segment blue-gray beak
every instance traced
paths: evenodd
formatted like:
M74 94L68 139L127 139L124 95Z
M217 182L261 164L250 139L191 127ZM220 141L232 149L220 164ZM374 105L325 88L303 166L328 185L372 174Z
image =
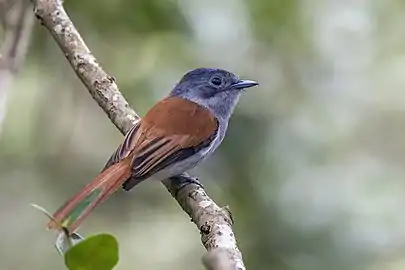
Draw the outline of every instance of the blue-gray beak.
M253 87L258 85L258 82L250 80L240 80L240 81L232 85L232 88L235 89L243 89Z

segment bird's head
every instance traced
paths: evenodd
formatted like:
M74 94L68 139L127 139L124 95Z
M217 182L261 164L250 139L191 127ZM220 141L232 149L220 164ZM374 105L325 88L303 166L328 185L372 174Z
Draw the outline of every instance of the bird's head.
M207 108L213 113L216 118L225 120L229 119L238 101L243 89L253 87L258 85L257 82L249 80L241 80L234 74L228 71L221 69L203 68L199 68L186 73L171 92L169 96L177 96L189 100Z

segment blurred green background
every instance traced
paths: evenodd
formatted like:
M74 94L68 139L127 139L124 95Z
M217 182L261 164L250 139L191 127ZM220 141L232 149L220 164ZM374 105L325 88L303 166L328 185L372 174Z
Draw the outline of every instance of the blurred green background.
M91 1L65 0L65 7L86 42L107 72L114 77L127 100L142 116L152 104L165 95L185 72L196 67L219 67L229 69L242 77L260 81L260 86L245 93L231 121L227 138L213 157L191 172L202 180L209 195L220 205L230 205L235 218L234 228L247 268L257 270L342 270L399 270L405 268L405 82L405 4L398 0L176 0L105 0ZM43 229L47 219L28 204L33 202L53 211L99 172L122 138L120 134L80 83L49 33L36 21L26 61L8 93L6 116L1 124L0 143L0 227L2 234L0 243L0 269L64 269L62 260L53 248L54 234ZM120 262L117 269L203 269L200 260L204 252L197 229L161 184L146 181L129 193L119 192L97 209L79 231L85 235L105 231L116 235L120 243Z

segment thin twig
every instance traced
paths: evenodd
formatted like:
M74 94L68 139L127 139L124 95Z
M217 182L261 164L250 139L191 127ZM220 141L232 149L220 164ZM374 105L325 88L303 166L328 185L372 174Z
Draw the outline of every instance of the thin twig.
M35 14L40 21L49 31L54 38L77 75L85 85L92 96L120 131L125 134L139 118L135 111L131 109L119 90L114 78L106 73L91 53L65 11L60 0L31 0L34 5ZM245 267L242 260L242 256L237 246L235 237L231 227L233 222L228 208L223 209L210 199L201 186L196 184L196 180L185 174L162 181L166 187L182 208L191 218L201 232L201 239L208 252L204 257L204 265L211 270L244 270Z
M3 1L0 4L0 9L1 23L4 29L4 40L0 50L0 124L1 124L6 112L7 96L14 76L18 71L25 58L27 52L29 41L31 36L34 16L31 10L32 8L31 3L25 0L13 1Z

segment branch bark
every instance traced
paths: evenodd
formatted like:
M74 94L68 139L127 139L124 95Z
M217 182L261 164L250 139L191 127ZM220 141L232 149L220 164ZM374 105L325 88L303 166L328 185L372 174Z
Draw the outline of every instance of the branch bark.
M34 11L41 24L47 28L59 46L75 72L86 87L91 95L119 130L125 134L139 118L135 111L131 109L127 102L120 92L114 78L106 73L89 50L64 9L61 0L31 0L34 5ZM201 240L208 252L203 258L204 265L211 270L244 270L245 268L232 228L233 220L227 207L221 208L208 196L199 182L188 175L185 174L162 181L165 186L184 211L189 215L200 231L201 235Z
M0 54L0 125L5 117L8 93L11 86L14 75L17 73L26 55L34 21L34 16L31 10L31 4L27 1L23 0L17 1L10 0L0 1L0 20L4 30L4 41L1 47Z

